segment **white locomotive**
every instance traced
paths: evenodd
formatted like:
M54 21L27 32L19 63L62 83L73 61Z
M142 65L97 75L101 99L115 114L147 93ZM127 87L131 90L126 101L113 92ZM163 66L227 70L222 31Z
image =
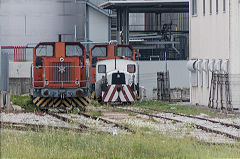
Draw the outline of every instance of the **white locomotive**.
M95 85L96 97L101 101L105 103L130 103L135 101L137 97L139 91L138 70L138 66L136 62L132 60L120 59L105 59L107 60L98 61L96 67L96 81Z

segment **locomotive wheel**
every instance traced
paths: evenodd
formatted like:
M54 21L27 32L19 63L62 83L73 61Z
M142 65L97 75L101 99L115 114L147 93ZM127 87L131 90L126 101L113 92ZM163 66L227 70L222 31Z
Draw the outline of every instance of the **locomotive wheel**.
M80 97L66 98L62 99L60 98L42 97L36 97L34 98L33 99L33 103L42 110L51 109L61 109L65 108L66 109L68 108L73 109L75 107L80 108L80 110L85 110L85 107L90 104L90 99L87 97Z

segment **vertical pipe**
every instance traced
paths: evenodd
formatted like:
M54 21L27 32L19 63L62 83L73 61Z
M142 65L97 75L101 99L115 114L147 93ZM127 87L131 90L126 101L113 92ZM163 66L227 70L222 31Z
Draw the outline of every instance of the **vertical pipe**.
M75 23L74 28L74 40L76 43L77 39L77 25Z
M120 31L121 25L120 27L121 23L120 20L121 22L121 11L119 8L117 11L117 28L116 39L118 44L120 44Z

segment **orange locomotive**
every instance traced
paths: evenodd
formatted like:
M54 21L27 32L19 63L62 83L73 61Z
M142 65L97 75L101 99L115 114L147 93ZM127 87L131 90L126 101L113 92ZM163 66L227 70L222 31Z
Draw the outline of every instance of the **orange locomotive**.
M32 83L31 95L33 99L33 103L41 109L58 108L72 108L77 107L85 109L85 106L89 104L90 101L88 97L87 81L86 58L86 52L84 47L81 43L77 42L44 42L37 45L34 50L34 62L32 66L31 84Z

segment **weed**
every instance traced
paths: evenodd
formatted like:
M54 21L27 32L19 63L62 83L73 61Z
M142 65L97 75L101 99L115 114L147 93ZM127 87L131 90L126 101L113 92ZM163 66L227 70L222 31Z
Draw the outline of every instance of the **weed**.
M98 101L92 100L91 103L94 107L100 107L101 105Z
M99 116L103 116L103 115L102 111L93 111L88 113L92 116L98 117Z
M136 116L138 114L131 112L130 113L129 111L128 116Z
M40 111L38 107L36 107L32 101L31 97L29 96L19 96L11 95L10 99L13 104L16 105L17 105L25 109L26 112L36 112Z

